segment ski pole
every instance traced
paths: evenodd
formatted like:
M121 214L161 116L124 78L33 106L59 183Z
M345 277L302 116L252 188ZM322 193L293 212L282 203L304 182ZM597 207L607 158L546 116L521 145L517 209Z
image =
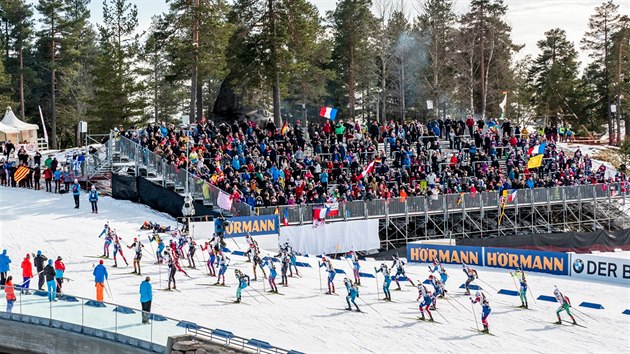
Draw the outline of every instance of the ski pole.
M456 306L451 303L449 299L445 296L444 297L444 298L447 302L448 303L459 312L461 313L461 309L460 311Z
M452 300L459 304L459 305L467 311L468 311L467 307L466 307L461 303L454 297L451 297L450 300Z
M510 274L510 275L512 279L515 286L516 291L517 291L518 293L519 289L517 285L515 278L514 280L514 275L511 271Z
M247 289L243 289L247 294L260 304L262 304L257 298L250 293Z
M110 299L111 297L113 301L113 293L111 291L111 287L110 287L108 279L104 279L106 280L107 288L108 289L110 294Z
M474 305L471 301L471 306L472 310L475 320L477 330L479 331L479 328L477 319L476 314L474 310Z
M364 300L363 299L359 297L359 298L362 302L368 306L378 314L383 317L383 318L387 323L392 324L387 320L388 319L384 316L379 312L372 306Z
M319 281L320 285L320 293L323 292L322 282L321 275L321 266L318 260Z
M273 303L273 301L272 301L265 295L261 293L256 289L253 287L250 288L253 290L264 298L271 303Z
M380 299L380 295L378 281L378 276L375 272L375 277L377 293L377 300ZM375 269L376 271L376 268Z
M536 298L534 296L530 286L529 287L529 283L527 283L527 287L534 302L536 305ZM525 276L524 270L520 270L523 272L523 276Z
M581 314L591 319L592 320L596 321L595 318L592 317L585 313L581 311L576 308L573 308L576 312ZM582 320L584 321L583 318Z
M434 312L438 314L443 318L446 323L449 323L447 319L442 315L441 314L441 313L436 310L433 310Z
M476 279L478 280L489 287L496 292L497 290L489 284L482 280L478 278Z
M162 263L158 262L158 266L159 280L159 285L160 289L162 288L161 285L161 264Z

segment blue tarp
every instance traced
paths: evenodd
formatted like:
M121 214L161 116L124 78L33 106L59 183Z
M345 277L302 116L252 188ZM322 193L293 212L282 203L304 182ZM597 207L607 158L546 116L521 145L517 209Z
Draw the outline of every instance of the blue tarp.
M539 300L551 302L557 302L556 298L553 296L540 295L537 299Z
M604 309L604 307L600 304L587 302L583 302L578 306L584 307L596 309Z
M513 296L519 296L519 292L518 292L514 290L500 289L498 292L498 294Z
M106 307L106 305L104 303L93 300L90 300L85 303L86 306L97 307Z
M118 312L124 314L135 314L135 311L132 309L125 307L121 306L117 306L113 311Z

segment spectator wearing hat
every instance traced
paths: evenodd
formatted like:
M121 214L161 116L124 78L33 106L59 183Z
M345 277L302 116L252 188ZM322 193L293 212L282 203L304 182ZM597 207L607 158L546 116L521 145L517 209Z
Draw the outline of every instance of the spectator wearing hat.
M94 269L93 274L95 283L96 291L96 300L103 303L103 293L105 286L105 282L108 278L108 273L104 264L103 260L100 260L98 265Z
M49 301L57 301L56 296L57 291L56 274L55 268L53 266L53 260L49 259L46 266L43 271L46 281Z
M11 260L7 254L7 250L5 248L0 255L0 286L4 286L6 279L8 271L9 273Z
M45 262L48 260L46 256L42 254L41 250L38 250L36 255L34 258L33 262L38 274L38 290L43 290L43 286L45 282L45 277L43 273L45 265Z
M92 209L92 213L98 213L98 205L99 194L94 185L92 185L88 195L88 199L91 204Z
M61 167L57 167L57 168L58 169L54 170L53 177L55 185L55 193L60 193L61 191L61 182L63 174L62 175Z
M77 179L74 179L71 189L74 199L75 205L75 209L79 209L80 196L81 188L79 184Z
M29 287L30 289L30 281L33 276L33 270L31 261L30 254L27 253L24 259L21 264L23 281L21 289L21 294L30 295Z
M56 284L56 292L60 294L61 292L64 275L65 270L66 268L61 256L58 256L57 260L54 263L55 276Z

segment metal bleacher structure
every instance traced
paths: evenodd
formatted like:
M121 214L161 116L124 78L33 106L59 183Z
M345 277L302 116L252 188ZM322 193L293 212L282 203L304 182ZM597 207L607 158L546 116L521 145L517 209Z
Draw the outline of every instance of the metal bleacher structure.
M486 192L384 199L361 200L339 203L339 215L326 218L329 223L367 219L379 219L379 232L383 249L395 248L412 241L435 238L466 238L497 237L508 235L606 230L616 230L628 227L629 219L624 211L629 191L618 183L608 184L591 184L546 188L520 189L512 201L503 200L497 191ZM231 211L221 211L216 205L217 197L221 191L216 187L194 176L185 170L176 168L164 159L130 140L123 137L115 137L112 133L101 149L104 158L94 171L94 177L114 173L144 177L156 184L184 195L187 179L189 191L195 200L224 214L234 216L269 215L277 212L283 218L287 209L289 226L309 224L313 223L313 210L317 205L289 205L254 208L244 203L234 202ZM448 147L449 141L439 141L445 152L456 152ZM386 146L381 143L378 151L387 151ZM501 161L501 169L505 171L505 163ZM386 161L391 165L391 157Z

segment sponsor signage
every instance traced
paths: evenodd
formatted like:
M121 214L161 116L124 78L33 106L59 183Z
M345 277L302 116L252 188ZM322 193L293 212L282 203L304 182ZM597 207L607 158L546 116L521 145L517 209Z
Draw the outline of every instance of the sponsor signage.
M569 275L569 254L558 252L546 252L516 249L484 247L484 252L485 266L498 268L515 269L520 267L526 271L531 271L559 275Z
M622 258L616 258L587 254L571 254L571 277L585 279L602 281L607 282L611 282L630 285L630 260Z
M447 264L458 264L465 263L471 265L483 266L483 261L482 254L483 248L479 247L465 246L453 246L443 245L421 244L407 244L407 260L410 262L430 263L437 259L439 262Z
M248 233L253 236L275 234L277 235L279 231L279 220L278 215L263 215L265 216L238 217L226 218L227 225L223 225L225 234L225 237L240 237L244 236ZM218 219L215 219L215 229L217 223Z

